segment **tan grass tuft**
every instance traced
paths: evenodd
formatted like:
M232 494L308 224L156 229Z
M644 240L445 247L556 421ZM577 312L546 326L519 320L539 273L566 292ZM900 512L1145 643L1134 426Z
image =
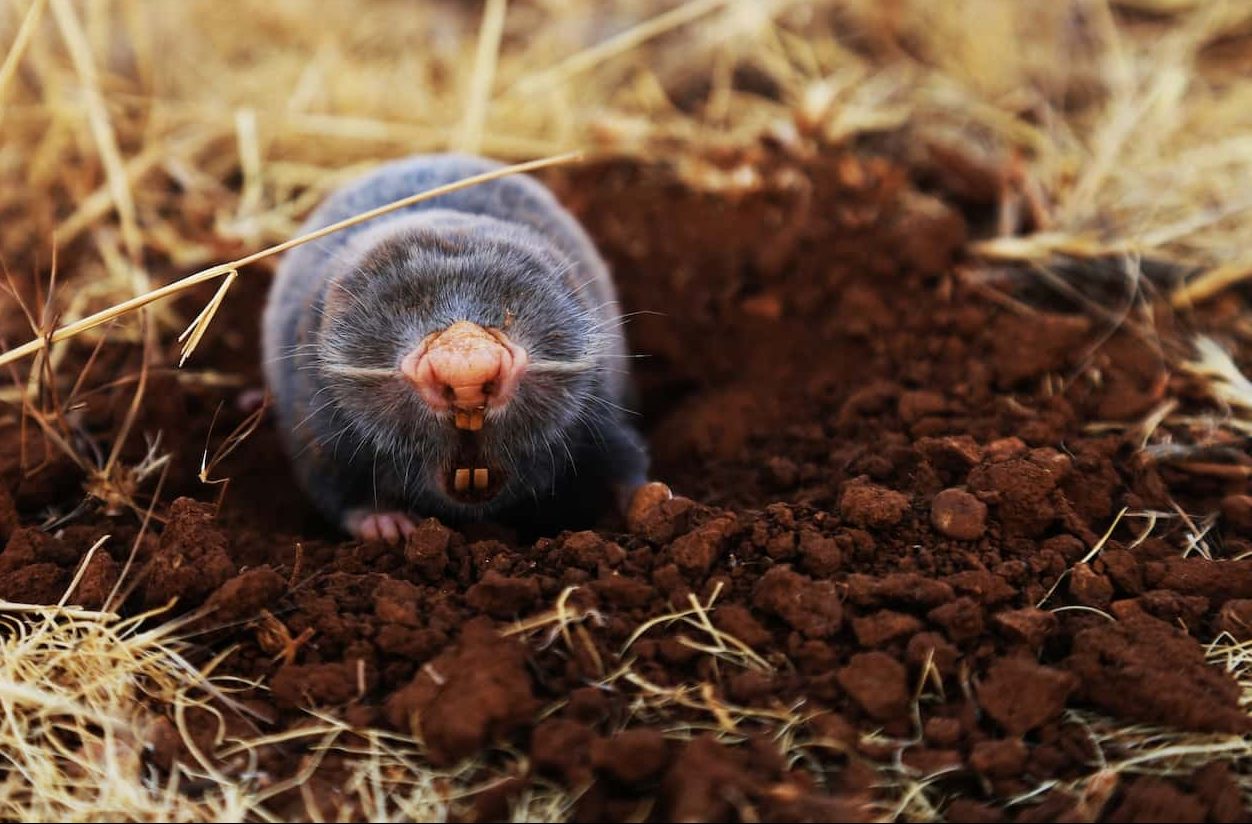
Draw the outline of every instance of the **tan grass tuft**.
M194 647L181 636L192 617L160 622L160 610L124 618L114 613L66 606L93 553L103 550L104 538L85 557L60 606L33 606L0 601L0 765L0 819L31 821L280 821L277 800L286 790L300 790L308 820L441 820L498 780L490 776L508 768L506 760L489 771L484 763L471 760L449 770L433 769L413 739L382 730L353 728L331 715L314 713L308 722L274 735L224 736L207 752L190 732L187 715L194 709L235 713L229 694L244 684L210 675L217 661L197 667L188 661ZM539 785L514 804L517 820L557 821L566 819L571 802L565 794ZM294 774L272 779L256 768L258 756L269 746L302 742L307 754ZM168 731L173 729L190 756L166 774L150 765L147 757L155 741L169 747ZM329 755L337 758L337 792L319 797L305 785Z

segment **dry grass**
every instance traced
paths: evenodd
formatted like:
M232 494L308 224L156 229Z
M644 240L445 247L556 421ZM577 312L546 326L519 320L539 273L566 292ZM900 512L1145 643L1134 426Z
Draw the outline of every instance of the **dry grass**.
M72 399L80 380L60 372L70 330L91 345L151 345L186 330L188 355L219 313L229 323L227 291L240 267L292 238L301 217L327 190L379 160L412 152L463 149L518 160L578 150L676 160L716 146L743 146L765 132L800 153L826 142L877 141L924 165L953 155L999 189L999 236L972 247L985 258L1046 264L1054 255L1154 255L1194 265L1200 273L1172 297L1179 307L1207 298L1251 275L1252 199L1242 186L1252 172L1252 84L1237 82L1252 40L1252 5L1191 0L1065 0L1051 3L907 0L630 0L609 4L487 0L478 16L466 4L339 0L101 0L9 0L0 13L0 258L25 286L46 275L56 250L68 288L33 322L32 367L6 396L48 432L60 433L56 408L31 403L46 390ZM213 767L216 757L245 756L265 741L224 741L213 757L161 777L142 766L143 736L156 719L222 694L209 673L187 664L177 623L160 626L103 612L0 604L0 752L8 762L0 789L0 817L29 819L231 820L272 817L272 791ZM811 758L827 744L804 739L802 707L756 710L720 703L706 684L661 688L632 670L628 648L605 661L592 642L598 615L571 610L567 594L552 611L516 628L539 645L558 642L594 663L606 689L630 690L640 719L683 714L676 736L707 727L733 741L741 727L767 725L793 758ZM432 773L413 744L375 732L351 739L341 722L322 717L302 730L320 753L349 752L348 804L368 818L441 818L462 775ZM1082 717L1106 756L1073 790L1098 801L1112 771L1189 769L1200 758L1227 758L1248 782L1247 742L1183 738ZM681 626L688 645L720 667L768 670L773 665L712 626L707 601L640 627ZM104 462L82 464L102 498L136 509L137 483L161 468L159 451L138 468L119 465L122 431ZM1201 348L1195 367L1230 411L1222 425L1247 432L1247 381L1219 350ZM882 773L896 800L886 817L928 821L942 814L936 782L895 765ZM96 326L180 288L177 275L208 266L195 277L224 280L200 316L180 319L167 305ZM559 820L569 814L569 798L538 789L521 799L517 817ZM1214 645L1213 659L1249 683L1248 647L1224 640ZM1143 425L1145 446L1159 427L1201 425L1165 408ZM694 185L716 185L705 164L678 163ZM331 818L341 813L306 798L308 813ZM1154 521L1183 513L1127 513ZM206 483L217 461L205 455Z
M142 292L134 297L69 324L50 329L27 342L0 355L0 367L49 349L54 345L92 330L145 307L203 283L221 279L222 284L204 308L177 338L184 345L178 362L181 367L194 351L220 308L229 289L243 267L366 221L432 198L508 175L541 169L578 159L578 153L568 153L563 155L517 164L410 195L390 203L263 249L227 263L217 265L182 278L159 288Z
M194 799L179 789L189 776L180 768L164 779L147 772L142 758L145 736L157 721L158 710L197 701L215 690L207 674L185 661L183 645L177 640L180 624L171 621L145 630L146 614L125 619L109 613L62 607L33 607L0 602L0 701L4 722L0 732L0 759L5 777L0 782L0 817L10 821L101 820L187 821L240 820L249 805L244 794L224 788Z
M1252 804L1252 743L1247 736L1188 733L1146 725L1128 725L1087 711L1067 710L1063 722L1080 726L1086 732L1096 754L1090 773L1074 781L1048 781L1013 801L1010 807L1037 802L1042 795L1053 790L1069 793L1086 808L1091 820L1096 820L1119 785L1135 776L1144 775L1163 777L1189 776L1202 767L1215 763L1227 764L1242 792L1245 804ZM1245 671L1241 680L1246 692L1251 683ZM1213 648L1220 649L1225 645L1219 643Z
M229 694L247 685L211 674L215 664L195 666L186 659L193 645L181 637L191 618L161 622L159 612L124 618L112 613L61 606L36 607L0 601L0 819L11 821L280 821L288 818L292 802L281 797L294 791L309 820L446 820L451 810L491 785L480 763L469 761L452 770L434 770L412 739L384 731L354 729L335 717L314 714L306 725L275 735L230 736L219 730L207 752L192 733L187 719L194 712L211 715L235 711ZM564 820L569 800L558 792L539 787L514 804L517 821ZM306 754L297 773L274 781L257 766L260 752L276 744L301 745ZM181 743L191 755L166 773L150 764L150 753L159 742L168 747ZM306 783L330 756L338 760L335 793L313 793Z

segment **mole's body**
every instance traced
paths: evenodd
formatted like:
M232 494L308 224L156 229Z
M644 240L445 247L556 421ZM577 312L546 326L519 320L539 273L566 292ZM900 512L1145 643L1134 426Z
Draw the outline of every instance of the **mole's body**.
M280 265L264 316L263 341L266 377L275 402L277 421L302 486L326 516L359 536L395 538L412 527L412 516L434 516L453 521L486 519L546 527L587 523L615 499L621 501L646 480L647 457L641 439L626 419L626 352L615 293L607 268L581 227L536 180L516 174L436 198L349 228L289 252ZM423 190L496 168L494 163L470 156L420 156L383 166L331 196L310 218L303 231L313 230Z

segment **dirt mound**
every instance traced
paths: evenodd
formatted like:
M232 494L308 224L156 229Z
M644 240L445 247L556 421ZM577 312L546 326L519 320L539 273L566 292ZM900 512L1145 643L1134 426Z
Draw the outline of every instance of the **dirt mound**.
M103 604L134 546L135 582L125 609L177 602L177 611L202 606L204 659L233 646L218 672L267 681L247 697L259 724L274 732L302 723L308 707L415 735L440 765L509 748L526 755L527 770L453 806L467 820L497 817L536 781L574 791L578 820L867 820L893 808L924 777L950 820L1238 820L1247 815L1230 772L1220 764L1187 778L1128 777L1102 795L1072 795L1063 786L1096 770L1098 755L1077 709L1190 731L1249 733L1249 719L1231 674L1206 663L1203 644L1223 629L1244 626L1250 562L1246 476L1213 478L1145 461L1137 421L1180 387L1157 341L1101 317L1045 310L963 275L953 266L967 234L965 218L884 159L837 152L799 159L769 148L721 160L757 168L759 183L738 191L706 191L667 168L608 161L551 176L552 185L584 220L612 261L642 357L636 367L655 473L683 494L650 512L633 533L619 527L542 537L532 542L489 526L455 530L426 521L403 547L345 542L319 523L294 488L268 422L215 470L232 478L217 507L187 499L160 508L160 527L137 540L134 518L84 514L49 533L17 524L0 499L2 528L9 534L0 558L0 597L52 603L62 595L84 553L108 532L73 601ZM231 393L203 383L154 377L162 402L145 407L141 428L170 432L174 450L165 493L215 501L221 489L195 480L204 443L217 444L242 418ZM50 510L69 511L78 495L77 469L51 451L31 474L18 471L30 438L14 427L0 433L0 471L24 525ZM257 361L254 326L267 277L249 271L230 298L237 328L204 342L201 365L234 370ZM1194 542L1188 519L1129 513L1226 512L1206 534L1212 560L1182 556ZM85 413L96 431L108 432L126 410L122 388L103 395ZM270 742L260 753L271 775L293 775L304 744Z

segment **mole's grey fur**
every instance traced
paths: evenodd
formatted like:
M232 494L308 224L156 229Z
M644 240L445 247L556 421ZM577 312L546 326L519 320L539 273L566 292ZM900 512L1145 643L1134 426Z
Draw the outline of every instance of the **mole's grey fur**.
M545 187L531 177L512 175L427 201L354 226L288 252L278 269L263 319L264 367L280 430L302 486L326 517L340 525L352 509L395 510L456 521L486 519L552 528L590 522L618 491L644 483L648 459L640 436L626 420L626 350L615 291L606 266L584 231ZM478 432L479 454L491 465L506 469L503 489L486 503L462 504L440 493L433 479L452 464L461 433L430 410L399 372L398 362L427 335L460 319L501 329L527 350L532 365L511 401ZM434 155L388 163L335 193L315 211L301 230L306 233L417 192L498 168L498 163L468 156Z

